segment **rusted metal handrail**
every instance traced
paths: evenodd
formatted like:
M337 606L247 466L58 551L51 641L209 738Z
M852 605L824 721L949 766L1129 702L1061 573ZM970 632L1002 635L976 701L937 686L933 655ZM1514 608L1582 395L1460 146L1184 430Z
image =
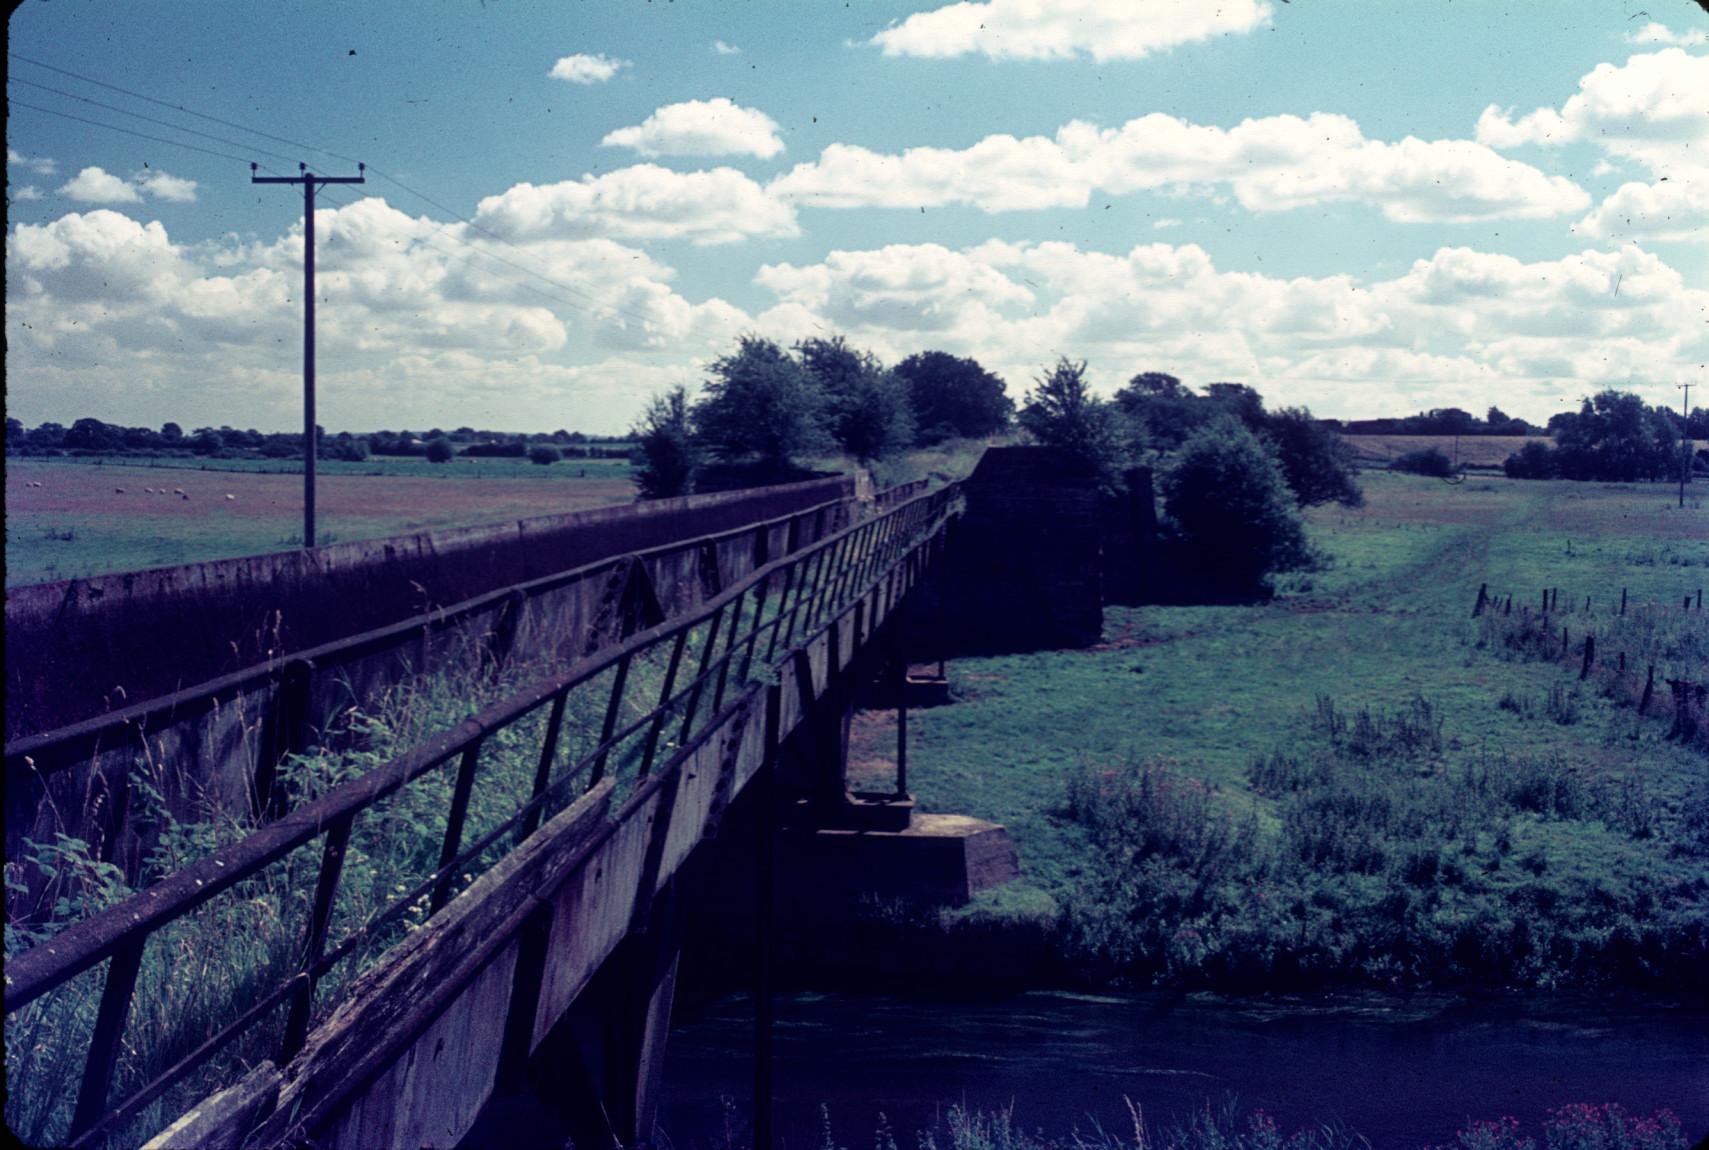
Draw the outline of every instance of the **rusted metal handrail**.
M644 729L649 732L638 774L647 777L664 721L686 701L681 742L685 743L706 682L716 679L713 715L720 713L724 683L740 650L744 683L761 636L769 632L768 663L786 626L785 652L799 624L807 635L825 613L835 621L873 595L893 595L898 567L913 560L945 523L959 493L953 487L913 498L765 565L688 614L647 629L552 678L535 683L243 838L8 961L4 1010L8 1016L111 957L72 1128L73 1140L83 1145L127 1118L287 999L292 1005L282 1053L288 1056L303 1041L317 979L427 892L436 911L451 894L451 876L508 832L520 829L519 842L539 824L542 812L584 776L597 783L611 752ZM327 837L305 944L303 967L179 1062L111 1110L106 1105L143 948L154 933L321 835ZM458 778L438 868L411 892L324 952L327 929L351 827L362 812L414 780L460 756ZM525 718L549 702L552 708L531 798L510 817L465 849L459 839L481 747L489 735ZM567 694L613 667L617 669L598 744L554 784L549 780ZM667 642L673 647L659 702L631 723L617 725L631 662ZM697 674L679 688L674 683L691 632L707 624ZM773 616L764 616L768 588L781 575L784 588ZM743 600L751 595L757 603L747 633L737 638ZM726 610L731 620L721 655L714 656Z

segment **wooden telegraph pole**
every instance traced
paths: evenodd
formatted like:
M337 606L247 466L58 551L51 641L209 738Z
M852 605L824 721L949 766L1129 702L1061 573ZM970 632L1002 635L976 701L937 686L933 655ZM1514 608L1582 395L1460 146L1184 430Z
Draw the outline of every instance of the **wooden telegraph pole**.
M315 547L315 497L317 438L315 399L315 337L314 228L315 188L317 184L360 184L365 182L365 164L358 163L358 177L334 177L318 176L301 164L299 177L262 177L256 174L259 165L252 163L252 184L301 184L304 190L305 256L304 403L304 548Z
M1689 392L1693 384L1687 383L1675 385L1683 390L1682 407L1682 435L1681 466L1678 507L1682 509L1684 505L1684 487L1689 481L1693 457L1692 442L1689 431L1690 416L1689 401Z

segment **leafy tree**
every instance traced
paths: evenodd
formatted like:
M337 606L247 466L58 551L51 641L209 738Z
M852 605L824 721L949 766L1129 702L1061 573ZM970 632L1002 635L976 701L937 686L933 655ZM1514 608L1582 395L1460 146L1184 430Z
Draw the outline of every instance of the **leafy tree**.
M184 434L180 425L170 421L163 424L160 430L161 439L170 445L178 444L183 438Z
M905 381L915 422L917 444L930 445L953 437L976 438L1000 433L1009 425L1015 405L1006 393L1006 383L971 358L959 358L942 351L926 351L909 356L896 366L895 373Z
M194 453L202 455L214 455L224 450L225 442L221 433L211 428L202 428L196 430L191 438L189 446Z
M63 446L66 430L62 425L56 422L48 421L39 425L27 434L27 442L30 447L40 449L58 448Z
M22 444L25 439L25 428L21 421L13 417L6 417L5 422L5 443L9 446Z
M672 497L691 493L700 461L686 387L680 386L651 399L630 434L638 441L634 455L639 467L636 480L642 498L649 499Z
M556 447L544 444L538 444L531 447L528 452L528 458L535 464L545 466L559 461L563 457Z
M1273 449L1236 420L1224 414L1190 435L1160 482L1168 531L1189 567L1235 591L1250 592L1264 589L1271 574L1311 566L1314 561L1301 519Z
M1245 384L1225 382L1206 384L1205 397L1218 412L1234 417L1250 430L1256 432L1265 428L1266 416L1262 397L1256 390Z
M1304 507L1334 502L1351 507L1363 506L1364 497L1355 477L1356 471L1352 449L1346 440L1317 421L1305 407L1279 409L1272 413L1261 413L1261 425L1265 436L1273 446L1287 483L1298 505Z
M825 394L830 433L848 454L863 462L884 458L912 442L914 426L906 385L869 353L856 351L839 335L829 339L810 338L795 347L805 368Z
M1146 443L1158 451L1170 451L1180 447L1190 435L1213 416L1213 410L1203 397L1197 396L1176 377L1162 372L1145 372L1134 376L1114 397L1115 403L1137 429Z
M1037 379L1035 389L1029 393L1019 417L1020 423L1039 443L1060 449L1083 471L1096 477L1104 488L1115 491L1128 455L1121 415L1116 406L1093 395L1085 378L1086 362L1073 362L1064 356L1044 375Z
M1674 479L1678 472L1679 432L1668 411L1647 406L1637 394L1609 389L1583 401L1580 411L1555 417L1549 423L1556 439L1555 464L1561 476L1571 479L1621 482Z
M826 397L809 372L774 342L756 335L741 336L737 351L714 362L705 387L706 396L695 408L694 418L704 443L720 458L727 461L753 460L772 472L788 472L796 456L829 448Z
M75 421L71 428L65 433L63 443L66 448L99 451L113 451L123 447L123 429L108 425L95 418L83 418Z
M445 463L451 461L455 453L455 449L449 440L441 436L430 439L425 448L425 455L428 461L435 463Z

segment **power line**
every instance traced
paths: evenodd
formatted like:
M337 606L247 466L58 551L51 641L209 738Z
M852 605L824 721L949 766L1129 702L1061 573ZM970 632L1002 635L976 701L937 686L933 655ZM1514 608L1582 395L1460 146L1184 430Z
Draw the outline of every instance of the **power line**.
M274 158L289 163L297 163L297 157L287 156L264 149L255 148L250 144L207 133L72 93L15 76L7 76L8 82L21 84L159 125L178 131Z
M355 163L360 162L337 152L280 136L102 81L13 52L7 51L8 57L87 83L182 113L288 145ZM452 240L468 247L471 252L502 263L572 295L580 297L593 306L613 315L621 315L645 325L655 322L652 318L627 307L602 302L590 293L564 283L515 261L481 248L458 236L450 236ZM378 168L370 166L369 171L474 229L517 251L523 250L508 239ZM94 121L17 101L11 101L23 106L140 137L204 152L221 158L247 162L236 157ZM183 132L206 136L207 134L161 121L153 121ZM286 156L256 148L257 153L291 161ZM586 307L566 300L556 299L566 306L585 311ZM240 148L250 146L218 137L209 137ZM150 120L141 114L112 108L124 114ZM441 225L434 230L436 235L445 233L449 225ZM555 299L552 295L528 288L544 298ZM67 93L59 93L91 103L99 103ZM426 244L436 250L452 255L436 245ZM505 279L524 287L519 281L500 275ZM31 85L51 91L58 91L39 84Z
M21 107L133 136L139 138L182 148L247 165L249 160L198 146L135 131L131 129L36 105L10 97L8 101L10 106Z

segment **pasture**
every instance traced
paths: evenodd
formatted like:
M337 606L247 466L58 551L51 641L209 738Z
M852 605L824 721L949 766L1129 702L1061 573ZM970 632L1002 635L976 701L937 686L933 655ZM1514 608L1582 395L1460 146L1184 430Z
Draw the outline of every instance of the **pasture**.
M273 461L218 460L201 462L10 459L6 462L6 585L10 586L294 549L302 540L302 477ZM357 463L320 462L317 483L317 538L322 544L574 511L632 501L636 492L624 460L569 460L543 467L518 459L458 459L446 464L391 458Z
M1107 608L1103 642L1092 649L953 660L949 671L957 702L910 716L910 780L924 809L968 813L1007 824L1022 862L1023 883L988 900L976 914L1043 916L1059 922L1077 962L1131 964L1134 976L1226 983L1244 963L1300 945L1327 974L1396 983L1474 978L1496 983L1570 984L1608 977L1606 947L1669 947L1709 918L1709 755L1672 738L1666 677L1709 680L1709 615L1694 607L1709 578L1709 523L1699 486L1681 511L1671 487L1475 479L1458 486L1404 474L1365 474L1365 508L1317 508L1309 517L1314 543L1328 556L1324 569L1287 578L1274 602L1252 606ZM880 786L889 781L890 715L870 712L858 721L853 772ZM1543 588L1560 589L1544 642L1527 648L1510 637L1540 608ZM1656 661L1660 696L1642 718L1634 705L1648 660ZM1600 633L1598 671L1581 683L1579 657L1585 633ZM1482 583L1512 613L1469 617ZM1145 924L1159 920L1187 934L1146 940ZM1268 887L1274 904L1255 903L1247 892ZM1477 932L1500 940L1479 956ZM1632 665L1623 677L1613 667L1622 649ZM1563 626L1570 633L1564 656L1553 644Z

